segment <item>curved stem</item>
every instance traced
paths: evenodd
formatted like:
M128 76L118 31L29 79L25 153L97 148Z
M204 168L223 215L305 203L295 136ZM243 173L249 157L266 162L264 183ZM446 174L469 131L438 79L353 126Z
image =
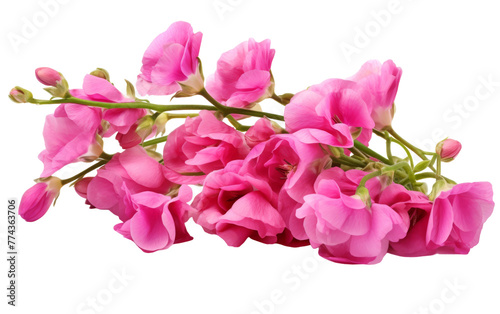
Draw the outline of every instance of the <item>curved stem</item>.
M286 105L283 101L283 99L279 96L277 94L273 93L274 94L270 97L274 100L280 104L284 106Z
M381 161L386 164L391 165L392 165L391 161L372 150L360 142L356 140L354 142L354 147L358 149L362 152Z
M227 107L221 104L216 100L207 92L205 88L203 88L198 94L202 96L218 109L225 117L228 114L226 110Z
M104 165L109 161L107 160L101 160L101 161L95 164L81 172L72 177L69 178L61 181L63 186L82 177L88 173Z

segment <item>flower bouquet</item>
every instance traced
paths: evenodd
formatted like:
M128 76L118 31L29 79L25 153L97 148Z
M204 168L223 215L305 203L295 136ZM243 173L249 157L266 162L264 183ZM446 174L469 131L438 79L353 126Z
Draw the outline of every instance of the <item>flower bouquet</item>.
M42 217L65 185L73 186L89 207L112 212L120 222L113 228L145 252L154 252L192 239L185 224L191 218L208 233L218 235L230 246L240 247L248 238L264 243L297 247L309 245L318 249L321 256L333 262L356 264L374 264L380 262L386 253L404 256L421 256L439 253L466 254L478 243L482 227L494 208L492 188L489 182L457 183L442 173L442 163L452 161L461 149L460 142L450 139L442 140L433 152L424 151L405 140L391 126L395 110L395 99L402 72L391 60L385 62L367 61L355 75L345 79L329 79L297 93L276 94L271 67L275 52L268 39L261 42L251 39L224 53L217 62L217 70L205 80L199 55L203 33L195 33L187 22L176 22L150 44L143 57L143 64L135 86L127 81L126 94L121 93L110 81L108 72L99 68L84 77L82 89L71 89L62 74L50 68L38 68L35 75L52 97L46 100L34 98L31 92L20 87L13 88L9 96L14 102L42 105L58 104L53 114L47 116L43 132L46 148L38 156L45 166L36 184L24 193L19 210L20 216L30 223ZM135 95L136 88L140 95L173 95L172 99L200 95L206 99L206 104L154 104ZM54 175L60 169L75 161L89 163L88 169L62 180ZM283 115L264 111L259 103L268 98L284 111ZM380 137L386 144L383 153L369 148L372 137ZM112 154L104 149L113 136L123 150ZM173 119L183 119L183 123L165 136L166 125ZM202 186L201 192L192 199L192 185ZM394 147L401 147L404 154L398 157L392 153ZM429 190L426 182L433 183Z

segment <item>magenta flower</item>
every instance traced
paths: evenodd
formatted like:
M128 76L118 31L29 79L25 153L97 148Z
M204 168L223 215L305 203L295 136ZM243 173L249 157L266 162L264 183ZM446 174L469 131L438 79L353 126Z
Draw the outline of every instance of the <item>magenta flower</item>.
M488 182L478 182L474 183L464 183L456 185L450 190L442 191L435 200L430 213L426 235L426 243L431 248L437 248L439 253L444 253L467 254L471 248L478 243L481 231L484 223L491 215L494 207L492 185Z
M43 133L46 149L40 153L38 157L44 164L44 169L40 177L46 177L50 176L67 164L80 161L94 161L102 152L102 143L99 139L97 134L101 127L101 122L102 112L100 108L91 107L75 104L61 104L52 115L46 117Z
M460 142L457 141L452 139L445 139L437 144L436 149L436 153L440 156L442 161L445 162L449 162L455 159L457 155L458 155L462 147L460 143Z
M320 248L319 254L323 257L332 261L343 263L355 263L372 264L380 262L387 251L390 241L397 241L405 236L407 229L400 215L389 206L375 203L369 207L358 197L344 194L336 181L331 178L327 169L318 178L315 184L316 194L309 194L304 197L304 205L297 210L296 217L304 219L304 228L311 244L315 248Z
M134 102L135 100L126 97L112 84L105 79L91 75L86 75L84 79L83 88L71 90L70 92L72 96L82 99L103 102L115 103ZM131 129L138 120L147 114L146 109L138 108L113 108L109 109L104 109L102 119L109 122L110 126L107 130L103 130L101 135L108 138L117 132L121 134L127 134Z
M202 37L202 32L194 34L191 25L185 22L180 21L174 23L163 33L156 37L147 49L143 57L143 65L137 81L137 89L141 95L169 95L177 92L182 89L188 95L194 95L203 89L203 78L199 69L200 65L198 58Z
M381 130L391 125L394 112L393 106L402 73L402 69L396 66L392 60L388 60L382 64L376 60L373 60L366 62L356 74L348 79L359 83L373 95L372 103L373 107L371 115L375 123L375 128Z
M36 184L25 192L22 197L19 208L19 215L28 222L32 222L41 218L47 211L54 200L58 197L62 184L61 180L56 177L47 177L49 178L39 179Z
M367 144L371 137L371 130L375 125L370 115L371 111L371 94L357 83L338 79L331 79L312 86L306 90L296 94L285 108L285 120L287 131L292 132L304 143L319 143L337 147L343 147L348 148L353 146L353 139L351 134L359 134L360 129L363 131L358 139L364 144Z
M198 117L194 118L187 118L185 123L172 132L169 136L163 151L164 163L169 170L168 177L171 181L181 184L195 184L203 182L206 175L213 171L224 168L231 160L242 159L249 153L249 147L245 142L243 134L219 120L210 111L201 111ZM190 173L197 173L200 175L184 175Z
M241 166L241 159L230 163L225 169L210 173L205 180L202 192L196 196L192 205L195 209L194 218L195 222L203 227L206 232L219 235L229 246L240 246L248 238L267 243L277 243L277 236L285 229L285 224L277 209L277 196L265 181L260 180L247 176L243 176L235 173Z
M270 40L265 40L261 42L256 42L253 38L240 44L236 47L224 53L218 61L216 72L207 79L207 91L217 100L226 106L242 108L248 108L253 107L256 103L273 95L274 91L274 82L271 73L271 65L275 54L275 50L270 48Z
M145 252L154 252L160 250L166 249L175 243L182 243L193 239L186 230L185 223L188 219L188 213L191 207L186 203L191 200L192 195L190 187L184 186L180 188L178 196L173 198L161 194L148 191L134 194L131 194L124 183L125 196L127 205L131 207L131 211L134 212L131 218L123 223L118 224L113 228L125 237L131 240L141 249Z
M266 141L270 139L272 135L281 133L283 129L268 119L264 117L257 120L253 126L251 126L245 134L245 138L246 142L251 149L258 144Z
M46 67L40 67L35 70L35 74L38 81L43 84L47 86L51 86L56 87L58 83L62 81L62 77L60 73L50 68Z
M156 193L167 194L174 184L167 180L165 176L165 167L149 156L145 150L140 146L136 146L121 153L115 154L111 160L102 168L97 171L97 175L88 183L87 192L87 198L90 204L96 208L109 210L116 215L123 221L130 219L135 213L124 201L126 194L122 187L124 183L131 194L148 191Z

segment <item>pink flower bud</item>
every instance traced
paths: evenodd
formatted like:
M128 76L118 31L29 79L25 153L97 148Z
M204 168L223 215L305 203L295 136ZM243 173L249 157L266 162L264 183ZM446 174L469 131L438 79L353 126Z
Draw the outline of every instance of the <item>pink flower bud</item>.
M35 70L36 77L40 83L41 83L47 86L51 86L56 87L58 82L59 82L63 79L62 78L61 74L53 69L46 67L40 67Z
M33 97L32 93L26 90L19 87L16 87L12 89L9 94L9 98L13 101L17 103L26 103L27 101L32 99Z
M41 218L47 211L54 200L59 194L62 184L61 180L56 177L49 177L47 178L39 179L36 184L25 192L21 200L19 211L19 215L28 222L32 222Z
M462 147L460 143L460 142L457 141L452 139L445 139L437 144L436 147L436 153L440 155L442 161L445 162L449 162L455 159Z

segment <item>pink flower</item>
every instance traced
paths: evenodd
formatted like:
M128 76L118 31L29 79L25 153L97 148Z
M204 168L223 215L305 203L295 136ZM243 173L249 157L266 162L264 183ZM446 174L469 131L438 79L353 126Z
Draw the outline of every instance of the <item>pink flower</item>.
M60 73L50 68L46 67L40 67L35 70L35 74L38 81L43 84L47 86L53 86L53 87L57 86L58 82L62 82L62 77Z
M123 223L117 224L114 229L125 237L131 240L141 249L146 252L152 252L165 249L176 243L180 243L192 240L192 238L186 230L185 223L188 219L188 214L190 207L187 203L192 197L191 189L186 186L182 186L177 197L173 198L161 194L148 191L134 194L131 194L124 183L124 188L126 195L126 200L133 213L132 217Z
M388 205L400 215L405 224L409 229L406 236L398 241L390 243L389 253L401 256L422 256L435 254L436 251L428 248L425 242L425 236L429 214L432 206L432 203L427 196L420 192L408 190L401 185L393 183L383 190L376 201L381 204Z
M227 106L233 107L246 108L253 107L256 103L273 95L274 91L274 83L271 73L271 65L275 54L275 50L270 48L270 40L265 40L259 43L252 39L240 44L236 47L224 53L218 61L217 66L217 71L207 79L207 91L217 100Z
M136 146L121 153L115 154L111 160L102 168L97 171L97 175L89 182L87 189L87 198L90 204L100 209L105 209L109 210L116 215L123 221L130 219L134 213L130 207L125 204L124 198L126 193L123 189L123 183L132 194L148 191L163 194L167 194L174 184L165 178L165 167L149 156L145 150L140 146Z
M252 148L258 144L269 140L272 135L281 133L283 131L282 128L275 124L275 123L264 117L257 120L253 126L251 126L245 134L245 138L247 143L250 148Z
M137 88L141 95L167 95L172 94L181 90L190 95L194 95L203 89L203 78L199 69L199 65L198 56L201 44L202 36L200 32L194 34L191 25L185 22L180 21L174 23L163 33L156 37L147 49L142 60L143 64L141 70L141 74L138 75Z
M267 182L275 193L279 193L280 189L283 187L291 197L297 200L302 199L305 194L313 193L312 185L320 172L323 170L330 161L330 157L323 151L319 145L303 144L297 137L292 134L273 135L269 140L254 147L249 153L244 160L241 168L238 174L245 175L250 175L256 178Z
M442 161L447 162L454 160L459 153L462 147L460 143L460 142L457 141L452 139L445 139L437 144L436 149L436 153L440 156Z
M134 100L126 97L112 84L105 79L91 75L86 75L84 79L83 88L71 90L70 92L72 96L82 99L103 102L116 103L133 102ZM147 114L146 109L136 108L112 108L110 109L104 109L102 118L110 124L110 128L107 130L103 130L103 136L107 137L111 136L117 132L121 134L127 134L138 120Z
M44 164L44 169L40 177L48 177L67 164L80 161L91 161L96 159L102 152L102 143L98 138L97 134L101 127L101 109L77 104L61 104L52 115L47 115L43 132L46 149L40 153L38 157Z
M357 197L344 194L338 184L330 175L327 169L318 178L315 184L316 194L309 194L304 197L304 204L296 211L296 217L304 219L304 227L310 242L314 248L320 247L319 254L323 257L332 261L343 263L361 263L372 264L380 262L387 251L390 241L397 241L405 236L407 229L400 215L387 205L373 203L370 209L363 201Z
M19 215L28 222L32 222L41 218L47 211L54 200L58 197L62 184L61 180L56 177L47 177L49 178L39 179L36 184L25 192L22 197L19 209Z
M195 222L203 227L206 232L219 235L229 246L240 246L248 237L266 243L277 243L277 236L285 229L285 224L277 209L277 196L265 181L260 180L247 176L241 176L235 172L241 165L241 159L230 163L225 169L210 173L205 180L202 192L196 196L193 205L195 209L194 218Z
M347 79L358 82L364 87L369 90L373 97L373 109L371 113L371 116L375 122L375 128L381 130L391 125L394 112L393 106L402 73L401 68L397 67L391 59L382 64L376 60L372 60L367 62L366 62L356 74Z
M478 243L480 234L484 223L491 215L494 207L492 185L488 182L477 182L475 183L464 183L456 185L450 190L442 191L435 200L430 213L426 235L426 242L429 247L433 248L437 248L439 253L446 253L467 254L471 248Z
M249 148L245 143L243 134L219 120L210 111L201 111L198 117L194 118L187 118L185 123L169 134L168 139L165 145L163 155L165 164L169 170L168 178L172 181L181 184L197 184L202 183L207 174L215 170L221 169L233 160L242 159L248 154ZM184 175L190 173L199 173L199 175Z
M359 139L363 144L367 144L371 137L371 130L375 125L370 115L371 111L371 95L357 83L338 79L329 79L320 84L312 86L306 90L296 94L285 108L285 120L287 131L292 132L304 143L319 143L337 147L349 148L353 146L353 140L351 133L359 133L361 128L362 132Z

